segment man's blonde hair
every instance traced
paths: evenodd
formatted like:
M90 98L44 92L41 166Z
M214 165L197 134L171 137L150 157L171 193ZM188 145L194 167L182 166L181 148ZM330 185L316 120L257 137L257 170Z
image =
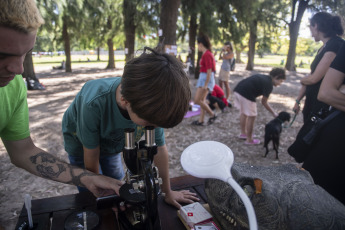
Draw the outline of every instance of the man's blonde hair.
M35 0L1 0L0 15L0 26L8 27L26 33L34 32L45 22L41 15L36 5Z

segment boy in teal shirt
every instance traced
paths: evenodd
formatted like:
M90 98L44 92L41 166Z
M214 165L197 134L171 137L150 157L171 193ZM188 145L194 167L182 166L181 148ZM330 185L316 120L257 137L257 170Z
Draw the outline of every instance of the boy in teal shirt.
M177 59L170 55L159 53L153 50L149 54L146 50L142 55L129 61L125 66L123 76L119 77L89 81L83 87L65 113L63 119L62 128L65 144L65 149L68 153L71 164L83 167L95 173L100 173L121 180L124 175L120 152L124 147L124 129L129 128L135 129L135 141L139 141L143 135L145 126L155 126L155 141L158 147L158 152L154 157L154 163L158 167L160 176L163 180L162 189L165 194L165 201L179 208L179 202L189 203L197 199L194 193L187 191L171 191L170 187L168 153L165 143L163 128L171 128L181 122L188 109L191 96L189 85L189 80Z

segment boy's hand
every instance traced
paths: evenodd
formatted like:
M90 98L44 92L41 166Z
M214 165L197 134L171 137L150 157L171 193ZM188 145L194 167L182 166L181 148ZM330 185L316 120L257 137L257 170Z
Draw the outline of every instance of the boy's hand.
M197 198L196 194L189 191L188 190L174 191L171 190L169 193L166 193L165 200L168 204L172 205L179 209L181 208L181 205L178 203L193 203L194 201L198 201L201 199Z

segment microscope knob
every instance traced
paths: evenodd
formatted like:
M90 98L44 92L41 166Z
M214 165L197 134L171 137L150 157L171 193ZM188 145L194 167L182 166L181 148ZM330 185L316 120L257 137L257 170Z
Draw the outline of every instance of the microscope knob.
M145 188L144 187L144 182L143 181L139 181L137 182L133 182L132 185L134 190L137 190Z
M164 182L162 182L162 178L157 178L156 180L155 178L155 183L160 185Z
M139 184L135 182L132 184L134 190L138 190L139 188Z

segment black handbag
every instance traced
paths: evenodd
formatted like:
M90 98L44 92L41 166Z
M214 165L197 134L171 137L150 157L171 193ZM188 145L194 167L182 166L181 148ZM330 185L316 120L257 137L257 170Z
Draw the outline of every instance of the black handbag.
M331 108L327 110L322 109L316 114L312 114L311 118L303 125L297 135L296 139L292 145L287 150L290 155L295 158L296 162L301 163L306 159L310 152L312 148L312 144L317 141L318 135L324 126L326 125L342 112Z

